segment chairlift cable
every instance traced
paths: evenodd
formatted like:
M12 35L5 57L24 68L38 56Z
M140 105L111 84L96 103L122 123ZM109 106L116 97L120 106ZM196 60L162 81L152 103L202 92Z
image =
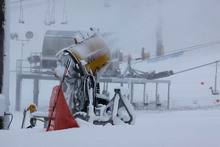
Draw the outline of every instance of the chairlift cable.
M193 70L203 67L207 66L218 63L219 62L220 62L219 60L212 62L198 66L184 70L173 73L174 75L177 74L185 72L192 70Z
M41 6L46 4L48 2L45 1L41 2L43 1L39 2L41 1L36 2L36 0L35 1L34 3L34 0L27 0L23 0L23 2L32 2L33 1L33 3L29 4L23 4L23 9L33 8L36 7ZM20 5L19 7L15 6L10 8L12 9L10 10L13 10L20 9ZM17 1L15 2L11 3L13 2L10 3L13 4L13 5L17 3ZM58 0L54 0L56 1Z
M169 54L176 53L181 51L186 52L194 50L199 49L206 47L220 44L220 40L216 40L218 41L214 41L210 42L197 45L186 47L179 49L175 49L174 51L166 52L164 53ZM140 61L134 62L131 64L135 64L139 63L144 62L144 60ZM152 55L154 56L150 56L153 57L158 57L156 55Z

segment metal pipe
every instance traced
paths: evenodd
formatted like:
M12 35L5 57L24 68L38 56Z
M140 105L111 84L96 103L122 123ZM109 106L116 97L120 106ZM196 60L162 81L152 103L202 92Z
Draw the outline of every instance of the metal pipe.
M21 86L21 80L22 80L20 76L17 74L16 81L16 104L15 109L16 111L20 111L21 97L21 90L22 86L21 88L22 84Z
M133 100L134 90L134 83L131 83L131 104L133 104Z
M158 100L158 83L156 83L156 93L155 91L156 99L156 105L159 101Z
M145 99L146 97L146 83L144 84L143 97L143 103L147 102L146 101Z
M168 95L167 108L169 111L170 107L170 84L168 84Z
M34 84L33 97L34 95L33 99L33 103L37 106L38 106L38 102L39 88L39 79L34 79Z
M217 73L218 65L218 61L216 61L216 66L215 79L215 84L214 91L217 91Z

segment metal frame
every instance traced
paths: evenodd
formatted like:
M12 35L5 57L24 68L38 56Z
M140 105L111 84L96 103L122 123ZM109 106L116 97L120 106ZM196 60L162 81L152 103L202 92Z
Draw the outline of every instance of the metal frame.
M158 91L158 85L161 84L166 84L168 85L167 104L167 109L170 109L170 89L171 81L167 80L150 80L135 78L102 78L104 77L100 78L100 83L105 83L107 84L106 87L108 87L108 82L109 83L120 83L123 87L123 84L128 84L129 92L129 99L132 104L133 104L134 98L133 100L134 90L134 84L142 84L144 87L143 97L143 101L145 101L146 91L146 84L148 83L152 83L156 84L156 91L155 96L156 94L156 99L157 101ZM38 105L39 86L39 80L59 80L53 76L55 75L50 75L35 73L17 73L16 82L16 100L15 109L16 111L20 111L21 99L21 95L22 81L23 79L27 79L34 80L34 85L33 83L34 88L33 93L33 102L37 107Z
M102 83L106 83L107 84L106 87L108 84L109 83L121 83L121 85L122 87L124 83L128 84L128 87L130 91L129 94L129 98L131 103L133 104L134 100L133 96L134 92L134 84L143 84L144 88L143 95L143 102L145 102L146 92L146 85L147 83L151 83L156 84L155 100L157 103L158 95L158 85L161 84L166 84L168 85L167 98L167 108L169 111L170 107L170 89L171 81L169 80L151 80L136 78L100 78L100 82Z
M34 80L34 82L33 87L34 85L33 92L33 103L37 106L38 106L38 102L39 88L39 80L57 80L57 81L59 80L52 75L49 75L33 73L29 74L30 73L17 73L16 80L16 100L15 109L16 111L20 111L21 99L21 95L22 81L23 79L27 79Z

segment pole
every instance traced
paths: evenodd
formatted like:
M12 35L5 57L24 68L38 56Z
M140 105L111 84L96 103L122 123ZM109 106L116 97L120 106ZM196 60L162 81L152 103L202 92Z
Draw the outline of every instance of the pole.
M5 31L4 38L4 68L3 77L4 75L3 80L3 87L2 92L6 99L6 111L9 111L9 104L10 106L9 97L9 83L10 79L9 64L10 57L9 53L10 43L9 37L10 39L10 1L6 0L8 1L5 0L5 9L4 7L5 16L4 29L5 29L4 33Z
M21 87L22 89L21 85L22 87L21 83L22 79L20 75L21 74L17 74L16 79L16 101L15 105L16 103L15 108L16 111L20 111L21 99Z
M25 42L28 42L30 40L28 39L18 39L18 38L15 40L21 42L21 57L19 67L20 65L19 70L19 72L23 72L22 71L23 66L22 68L23 65L23 59L24 61L23 57L23 53Z
M168 95L167 108L169 111L170 107L170 82L168 85Z
M144 85L143 96L143 103L147 102L146 101L146 83L142 84Z
M217 71L218 65L218 61L216 61L216 66L215 79L215 88L214 86L215 90L213 91L217 91Z
M4 66L4 23L5 19L4 15L5 17L4 11L5 1L3 0L4 1L0 1L1 10L0 11L0 23L1 21L0 28L0 93L2 93L3 87L2 89L3 85L3 76L4 68L3 70Z
M38 102L39 90L39 79L35 78L37 79L34 79L34 84L33 97L33 103L37 106L38 106Z
M133 95L134 97L134 83L132 81L131 86L131 97L130 101L131 99L131 104L133 104L134 100Z
M158 94L158 83L156 83L156 90L155 94L156 98L156 106L159 102L159 100L158 97L159 99Z

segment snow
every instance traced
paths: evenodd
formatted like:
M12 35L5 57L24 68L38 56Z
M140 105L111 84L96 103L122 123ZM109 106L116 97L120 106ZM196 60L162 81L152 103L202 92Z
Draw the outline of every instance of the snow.
M33 52L42 52L43 36L47 30L87 30L91 27L95 27L108 34L106 40L112 50L118 49L122 49L124 53L131 54L133 58L140 57L142 46L154 56L155 54L156 43L155 34L159 15L163 16L162 23L163 29L162 36L166 54L178 49L208 42L219 40L220 36L220 23L219 19L220 2L216 0L203 1L197 0L181 0L177 1L173 0L161 0L161 6L158 1L150 0L107 0L110 6L105 8L103 0L95 0L91 1L85 0L66 0L66 5L68 17L68 24L64 25L60 24L63 1L56 1L56 24L49 26L44 26L45 14L47 7L47 1L43 0L32 1L27 0L23 1L24 5L24 24L18 24L20 4L18 0L11 0L10 25L10 33L17 32L19 35L19 39L25 39L25 33L31 30L34 34L34 38L24 44L24 60ZM136 121L135 125L114 125L108 124L104 126L96 126L78 119L77 118L80 128L49 132L45 132L42 122L37 122L36 128L32 129L20 129L23 115L22 111L18 112L14 111L15 103L15 90L16 72L10 72L10 111L15 117L9 130L0 130L0 147L49 146L56 147L65 146L100 147L104 146L115 147L123 146L130 147L144 147L148 146L157 147L193 147L198 146L202 147L213 146L218 146L220 133L220 107L216 100L220 97L211 95L210 86L214 86L215 64L166 78L164 80L171 80L171 111L149 110L137 111ZM215 61L220 59L219 45L212 46L188 52L184 52L183 55L176 58L171 58L161 61L150 63L146 61L133 64L134 68L145 71L155 70L158 72L166 70L172 70L176 72L193 67ZM58 81L40 81L39 104L38 111L47 110L51 93L53 87L58 84ZM22 110L27 107L33 102L33 81L23 79L21 105ZM21 58L21 41L10 40L10 71L16 71L16 60ZM147 84L148 101L155 101L155 85ZM160 102L166 102L167 90L166 85L159 85ZM141 95L144 90L136 84L134 94L134 101L138 102L142 101ZM116 85L110 85L109 90L113 91ZM27 118L25 126L29 123ZM179 109L184 109L184 111L179 111ZM204 81L204 85L200 84Z
M185 111L148 112L139 110L135 125L122 125L114 126L110 125L102 126L95 126L81 120L77 120L81 128L76 128L58 131L47 132L43 129L38 128L34 129L26 129L22 130L13 128L7 131L0 131L0 137L1 147L6 147L14 146L18 147L29 146L35 147L42 146L49 146L58 147L62 146L101 147L105 146L108 147L122 147L120 146L132 147L136 146L143 147L149 146L158 147L165 147L163 146L172 147L192 147L199 146L203 147L210 146L218 146L219 142L220 129L219 125L220 117L220 109L214 110Z

